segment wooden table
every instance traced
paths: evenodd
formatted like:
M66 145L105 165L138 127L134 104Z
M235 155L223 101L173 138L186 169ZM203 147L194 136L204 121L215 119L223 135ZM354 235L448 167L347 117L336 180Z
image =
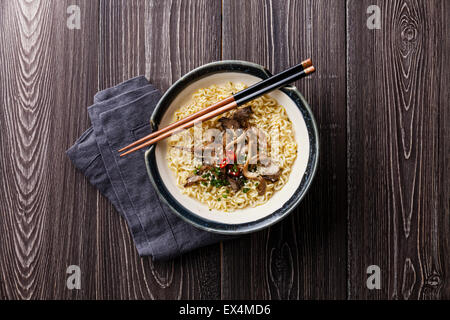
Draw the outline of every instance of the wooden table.
M0 0L0 151L0 298L5 299L102 299L242 299L429 299L450 298L450 221L449 217L450 75L450 1L314 0L278 0L118 1L96 0L20 1ZM235 240L201 249L167 263L153 263L150 258L139 258L125 223L110 205L71 164L64 152L90 124L87 111L95 93L136 75L144 74L162 91L187 72L207 62L224 59L242 59L262 64L275 73L311 57L319 70L314 76L295 83L312 106L320 131L321 153L317 176L308 194L292 215L270 229ZM81 266L81 290L69 290L66 286L68 265ZM369 290L366 285L369 265L379 265L381 272L381 289ZM369 29L367 7L375 4L381 8L381 29ZM81 29L67 28L67 8L74 4L80 8Z

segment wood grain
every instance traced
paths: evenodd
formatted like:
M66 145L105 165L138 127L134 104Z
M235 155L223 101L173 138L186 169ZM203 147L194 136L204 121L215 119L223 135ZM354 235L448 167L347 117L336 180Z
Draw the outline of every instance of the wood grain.
M100 88L107 88L137 75L146 74L148 79L160 89L165 89L175 80L195 66L220 58L214 44L220 27L220 3L201 1L190 3L179 1L172 2L164 1L100 1L100 46L101 50L100 63ZM160 299L201 298L218 299L220 292L220 269L219 246L206 248L172 261L161 263L153 263L150 258L139 258L124 220L120 218L106 199L100 198L101 207L99 221L99 250L101 258L98 271L102 276L98 281L98 298L131 299ZM190 18L195 16L201 16L205 24L200 25ZM212 33L203 32L207 24ZM190 32L177 33L185 28ZM167 73L175 78L166 78ZM199 47L195 43L206 44Z
M118 214L108 200L101 195L97 193L98 218L98 227L97 234L98 240L96 244L99 253L96 274L96 299L123 299L127 297L131 299L146 298L151 298L146 277L150 273L142 260L138 256L126 223ZM145 9L144 4L136 1L100 1L99 8L99 73L98 86L100 90L113 86L127 79L143 74L145 70L144 28L145 24Z
M275 73L293 65L310 56L319 73L296 84L312 106L321 134L321 151L318 173L309 194L290 217L268 230L223 245L222 298L289 299L316 298L346 298L346 292L346 174L345 137L346 133L345 78L345 64L335 52L345 52L345 3L325 1L224 1L223 58L249 60L263 65Z
M448 82L449 67L442 58L447 54L441 41L448 44L449 35L447 26L449 15L448 5L443 1L400 1L378 2L382 12L382 30L370 30L365 27L366 9L373 1L349 1L347 10L348 48L348 114L349 136L348 145L349 167L348 185L349 189L349 297L353 299L366 298L405 299L432 299L450 297L448 274L450 268L448 261L449 252L448 237L449 223L448 190L449 178L448 161L449 154L448 141L448 85L441 85ZM370 291L365 287L366 269L371 264L380 265L382 272L382 289Z
M450 70L449 1L394 0L390 1L348 0L344 2L327 0L194 0L190 1L90 0L0 0L0 248L0 299L430 299L450 299L450 126ZM285 220L267 230L219 245L201 249L169 262L153 263L150 258L139 258L125 222L107 201L73 166L64 152L90 126L87 110L96 92L143 73L161 90L165 90L185 73L202 64L221 59L242 59L262 64L275 73L310 56L319 71L311 77L295 83L311 105L319 126L321 150L318 172L312 187L296 211ZM82 289L70 291L66 287L68 265L80 265L82 273ZM382 30L370 30L366 27L367 7L374 4L381 6ZM381 290L368 290L366 268L373 264L381 266ZM81 30L71 30L66 27L68 5L79 5L81 12Z
M97 6L96 2L86 2L81 9L81 22L84 29L73 31L66 27L68 1L2 1L1 5L0 66L1 99L0 130L0 171L1 181L0 204L1 219L0 228L0 274L2 295L10 299L65 298L92 297L94 293L90 280L94 270L94 262L85 258L97 255L88 235L95 235L95 198L85 179L76 175L64 152L88 124L86 107L96 89L97 69ZM86 272L83 281L87 285L79 292L69 292L66 288L66 268L72 264L80 265Z
M164 92L169 86L187 72L203 64L220 59L220 52L218 46L221 40L220 34L221 24L221 3L217 0L207 0L185 1L180 0L176 1L148 1L145 8L146 22L145 34L146 66L145 64L147 78ZM169 297L185 299L220 299L220 256L219 245L214 245L183 256L175 261L171 262L171 271L174 276L180 276L179 281L173 281L163 286L155 284L152 290L156 292L155 297ZM157 263L154 267L155 275L163 272L167 267Z

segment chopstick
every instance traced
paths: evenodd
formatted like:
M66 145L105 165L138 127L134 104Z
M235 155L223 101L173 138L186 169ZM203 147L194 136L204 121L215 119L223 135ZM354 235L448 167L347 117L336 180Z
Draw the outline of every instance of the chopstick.
M164 133L181 125L197 118L203 115L215 110L234 101L238 100L249 94L256 92L260 90L266 86L279 81L284 78L288 76L299 72L312 65L311 59L307 59L299 64L292 67L280 73L270 77L253 85L248 88L238 92L235 94L195 113L177 121L165 127L142 138L117 151L122 152L147 141L156 137Z
M240 96L237 100L232 101L225 105L217 108L210 112L202 115L194 119L172 128L150 140L127 151L121 154L120 157L124 156L140 149L149 146L174 134L184 129L187 129L199 122L208 120L238 107L271 91L275 90L315 72L315 68L313 65L302 70L270 84L261 88L261 87L257 90L252 90L249 94Z

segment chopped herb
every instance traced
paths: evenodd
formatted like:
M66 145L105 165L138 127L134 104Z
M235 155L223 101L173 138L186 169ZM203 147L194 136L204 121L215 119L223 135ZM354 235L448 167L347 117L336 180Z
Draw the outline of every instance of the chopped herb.
M241 190L245 193L249 192L250 190L250 188L244 188Z
M201 184L204 186L208 186L208 183L206 181L202 181Z
M217 188L220 188L218 187L222 186L221 180L218 180L213 177L210 182L211 185Z
M259 183L256 183L255 186L258 187L259 185Z
M218 176L222 173L221 172L219 167L214 167L209 170L217 176Z
M228 196L227 194L223 194L222 197L226 199Z
M217 198L217 201L221 201L221 198Z

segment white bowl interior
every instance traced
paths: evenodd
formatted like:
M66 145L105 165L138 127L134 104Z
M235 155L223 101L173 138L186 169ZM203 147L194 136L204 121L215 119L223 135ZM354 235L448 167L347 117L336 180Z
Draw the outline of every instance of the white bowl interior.
M225 212L214 210L210 211L208 206L188 196L183 194L177 185L174 173L167 165L166 159L168 146L166 140L158 143L155 152L155 156L158 170L166 187L173 197L187 209L204 219L227 224L240 224L255 221L264 218L283 206L292 196L299 186L307 166L310 149L309 139L306 124L300 111L294 102L286 94L278 90L269 94L274 98L285 108L289 118L293 124L295 132L295 137L298 147L297 159L294 163L288 182L280 191L276 192L268 202L263 205L253 208L249 207L231 212ZM199 80L189 85L177 96L164 113L159 127L167 126L171 122L174 112L182 106L190 102L193 94L196 90L207 87L213 84L220 85L229 82L240 82L247 85L251 85L261 80L260 78L247 74L232 72L223 72L210 75Z

